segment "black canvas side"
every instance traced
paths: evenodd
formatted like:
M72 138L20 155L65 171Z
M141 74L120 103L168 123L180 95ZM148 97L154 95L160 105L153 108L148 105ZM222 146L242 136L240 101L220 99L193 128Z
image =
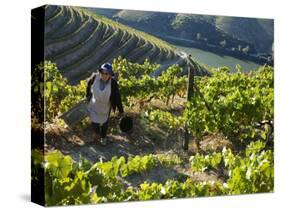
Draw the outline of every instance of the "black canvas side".
M31 201L40 205L45 205L44 170L42 166L43 157L36 157L35 151L42 153L43 156L44 154L44 98L43 94L44 88L44 73L40 72L37 67L40 63L44 61L44 27L45 7L43 6L31 10L31 80L32 78L31 87L31 112L32 116L31 118L32 122L31 137L32 157L31 162Z

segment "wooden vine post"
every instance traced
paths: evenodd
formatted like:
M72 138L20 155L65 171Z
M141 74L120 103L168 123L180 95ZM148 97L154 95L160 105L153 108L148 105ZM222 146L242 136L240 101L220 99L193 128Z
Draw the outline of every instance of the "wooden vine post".
M187 85L187 101L190 101L192 96L193 96L194 90L193 91L194 85L194 66L190 62L192 62L191 57L191 55L189 55L189 60L188 69L188 73L187 78L188 76ZM184 135L183 148L184 150L188 150L189 141L190 137L189 126L189 122L188 120L185 124L185 130Z

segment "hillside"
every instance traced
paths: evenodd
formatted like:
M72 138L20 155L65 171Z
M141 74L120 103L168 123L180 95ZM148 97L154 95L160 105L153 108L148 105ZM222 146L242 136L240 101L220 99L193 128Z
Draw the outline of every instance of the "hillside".
M142 63L148 58L151 62L160 64L172 61L176 61L181 58L175 48L169 44L153 36L118 23L88 11L82 8L63 6L46 5L45 22L45 59L53 61L57 64L59 69L72 85L89 76L94 71L103 63L107 61L112 62L113 58L122 57L127 59L128 61Z
M269 19L240 18L236 17L215 16L207 15L184 14L156 12L125 10L97 9L92 9L97 13L117 21L123 23L141 30L144 30L159 37L164 38L168 36L174 36L183 39L204 43L230 49L237 49L239 45L243 48L249 45L250 49L250 52L254 54L259 53L271 53L271 49L273 37L273 21ZM224 44L224 40L227 42Z
M232 34L238 38L254 44L258 52L270 53L272 52L273 34L273 21L269 19L242 18L238 17L230 17L220 16L222 17L217 17L216 21L216 25L222 30L230 34Z

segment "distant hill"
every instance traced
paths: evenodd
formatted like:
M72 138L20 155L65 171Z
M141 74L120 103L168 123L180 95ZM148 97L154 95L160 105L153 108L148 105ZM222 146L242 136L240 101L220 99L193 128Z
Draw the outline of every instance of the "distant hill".
M236 17L226 17L220 16L222 17L217 17L216 22L217 27L228 33L233 35L240 39L241 39L254 44L258 52L266 53L270 53L272 51L273 35L273 20L267 19L244 18Z
M204 44L205 43L219 47L226 48L232 50L240 50L248 46L248 53L256 54L257 53L271 53L271 48L273 40L273 21L269 19L255 19L204 15L185 14L139 11L127 10L95 9L92 9L97 13L105 16L119 22L150 33L162 38L169 37L175 37L182 39L193 41Z

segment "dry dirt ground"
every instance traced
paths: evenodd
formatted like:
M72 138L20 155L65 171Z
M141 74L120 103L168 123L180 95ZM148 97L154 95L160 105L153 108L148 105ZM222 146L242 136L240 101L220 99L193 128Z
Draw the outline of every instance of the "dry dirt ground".
M71 129L54 124L46 124L46 135L45 150L48 151L56 149L67 155L71 155L72 158L77 161L81 156L94 163L101 160L106 161L110 160L114 156L118 157L123 156L126 158L130 156L150 154L175 154L180 157L183 163L173 167L166 167L158 166L148 171L141 174L134 174L122 179L125 185L130 186L137 186L145 181L150 182L159 182L163 183L168 179L175 179L177 180L186 179L187 176L196 181L223 181L220 177L220 173L213 172L205 173L195 173L191 171L188 160L190 156L198 152L208 152L219 151L224 147L232 148L231 142L219 134L204 136L201 140L196 142L193 140L190 141L188 151L183 151L182 144L184 136L182 132L173 132L162 129L150 123L141 116L140 112L136 109L127 114L134 118L134 131L130 134L123 134L118 128L118 120L115 116L111 117L108 136L109 142L104 146L94 141L93 130L90 124L78 129ZM178 105L172 109L176 112L181 109ZM162 106L157 103L158 108Z

